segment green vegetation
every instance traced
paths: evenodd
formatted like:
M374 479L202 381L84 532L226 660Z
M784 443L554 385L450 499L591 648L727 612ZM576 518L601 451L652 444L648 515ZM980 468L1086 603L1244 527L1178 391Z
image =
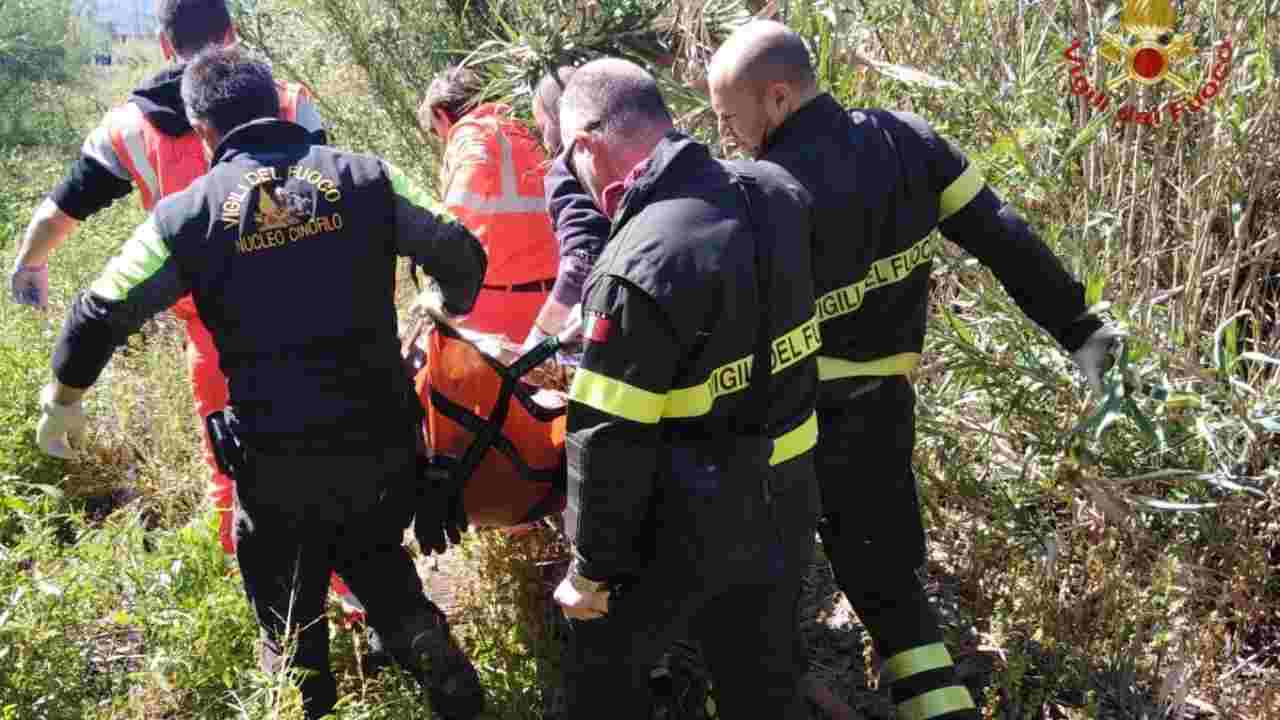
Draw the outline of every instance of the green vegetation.
M1118 120L1126 103L1147 111L1170 100L1170 86L1121 86L1101 113L1071 95L1066 49L1079 37L1093 87L1117 72L1092 50L1101 31L1118 32L1118 4L974 1L792 0L779 5L811 41L824 83L846 104L913 109L961 146L1132 334L1104 400L1091 399L1051 339L1026 321L992 276L953 246L940 243L930 338L919 373L919 471L931 535L930 585L944 604L954 655L992 718L1280 717L1280 325L1280 166L1280 6L1273 0L1179 4L1178 32L1190 32L1198 51L1178 68L1199 87L1209 78L1214 48L1229 33L1236 53L1225 88L1207 108L1156 128ZM142 217L130 199L93 218L52 258L52 308L45 316L0 303L0 718L298 717L296 691L253 670L253 626L232 561L223 557L210 519L179 327L168 315L156 319L119 355L89 400L91 449L75 463L49 459L34 450L35 400L65 308ZM714 141L714 125L701 90L701 67L726 29L748 12L729 0L374 1L242 0L239 22L247 43L270 56L279 72L313 87L338 145L385 154L426 181L436 176L436 151L413 114L434 72L469 55L489 77L494 94L528 113L528 82L554 63L610 51L653 63L685 128ZM69 4L0 0L0 184L0 244L12 258L13 241L106 108L160 62L156 47L131 42L111 70L84 65ZM548 568L563 552L548 531L521 536L479 534L447 559L461 574L454 606L501 718L537 718L556 682L555 626L547 604ZM344 692L341 718L427 717L410 682L394 671L366 674L359 635L334 632L334 660ZM869 656L832 683L873 717L885 711L864 688L875 675ZM65 47L57 62L14 64L5 58L51 52Z

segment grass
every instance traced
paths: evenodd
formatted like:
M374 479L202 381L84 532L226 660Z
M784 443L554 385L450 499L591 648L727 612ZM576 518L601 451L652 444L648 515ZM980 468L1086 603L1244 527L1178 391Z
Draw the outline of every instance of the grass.
M1272 152L1280 131L1280 23L1274 1L1186 5L1184 22L1204 48L1230 30L1241 55L1226 99L1177 130L1095 123L1067 94L1062 49L1115 23L1091 4L987 1L843 4L808 0L789 3L789 20L813 42L822 82L845 103L919 111L970 154L1000 194L1012 201L1133 336L1103 399L1087 398L1066 357L1020 315L993 277L948 245L934 268L934 306L925 360L915 379L919 394L917 467L931 541L928 582L962 673L990 718L1280 717L1280 408L1277 249L1280 245L1280 173ZM203 495L205 479L176 322L162 315L116 359L89 400L92 450L78 462L55 461L34 451L35 395L49 376L48 357L66 306L142 218L131 200L93 218L52 258L52 307L46 317L0 302L0 718L299 717L290 683L253 671L253 626L232 560L222 557ZM258 0L245 34L286 22L297 31L271 49L277 68L315 88L339 145L387 154L425 179L434 176L434 156L409 114L432 72L485 32L427 2L364 0L356 5ZM549 532L475 535L447 560L457 576L453 610L490 691L495 718L538 718L556 684L558 635L545 590L563 550ZM152 46L135 63L72 88L40 88L21 133L0 138L0 181L15 190L0 198L0 243L14 236L77 151L82 133L157 60ZM816 670L871 717L885 717L886 701L875 692L876 660L820 567L809 586ZM333 651L345 718L427 717L413 685L397 672L365 673L358 634L335 632ZM544 46L520 31L557 26L570 5L508 0L529 20L486 47L502 86L517 89L528 63L511 61ZM679 4L675 67L662 76L667 87L683 86L714 39L693 2ZM677 114L704 138L713 134L696 87L673 96ZM1157 88L1126 99L1147 106L1164 100ZM374 48L401 47L392 64ZM732 4L714 3L715 12L732 18ZM510 97L525 112L527 96Z

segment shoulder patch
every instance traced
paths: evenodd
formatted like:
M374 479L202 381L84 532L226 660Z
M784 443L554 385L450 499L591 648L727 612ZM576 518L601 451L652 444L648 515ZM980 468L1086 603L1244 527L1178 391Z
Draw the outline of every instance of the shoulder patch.
M583 336L586 341L598 344L607 342L613 330L613 321L608 315L594 311L587 311L584 321Z

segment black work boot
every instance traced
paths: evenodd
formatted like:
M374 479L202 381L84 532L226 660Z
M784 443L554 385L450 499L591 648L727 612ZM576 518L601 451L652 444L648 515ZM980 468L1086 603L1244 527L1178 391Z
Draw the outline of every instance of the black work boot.
M426 690L433 713L444 720L472 720L484 709L484 694L475 668L451 634L445 615L433 604L416 617L408 619L405 625L395 637L387 636L382 637L385 648Z

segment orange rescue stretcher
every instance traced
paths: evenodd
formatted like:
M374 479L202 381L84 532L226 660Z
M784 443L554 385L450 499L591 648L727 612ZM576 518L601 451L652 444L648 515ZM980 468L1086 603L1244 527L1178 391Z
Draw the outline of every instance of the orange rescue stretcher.
M455 483L461 483L467 522L474 527L512 527L530 523L565 509L565 440L568 370L555 362L557 345L551 340L517 357L519 350L496 336L456 329L443 318L430 312L402 341L402 354L425 413L421 451L429 458L449 457Z

